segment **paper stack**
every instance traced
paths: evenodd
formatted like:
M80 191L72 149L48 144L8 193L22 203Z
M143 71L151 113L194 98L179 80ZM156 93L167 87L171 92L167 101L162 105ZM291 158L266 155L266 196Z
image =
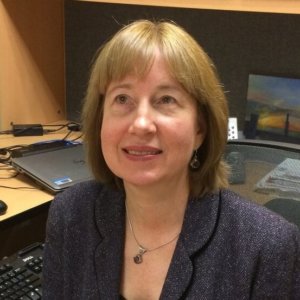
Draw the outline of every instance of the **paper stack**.
M274 193L280 196L286 196L300 199L300 160L287 158L258 182L256 185L256 191L267 193Z

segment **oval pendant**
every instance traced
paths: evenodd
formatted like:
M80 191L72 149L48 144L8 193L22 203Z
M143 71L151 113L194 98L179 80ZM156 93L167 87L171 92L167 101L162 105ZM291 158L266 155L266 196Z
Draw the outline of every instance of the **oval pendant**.
M136 264L139 264L143 262L142 254L137 254L133 259Z

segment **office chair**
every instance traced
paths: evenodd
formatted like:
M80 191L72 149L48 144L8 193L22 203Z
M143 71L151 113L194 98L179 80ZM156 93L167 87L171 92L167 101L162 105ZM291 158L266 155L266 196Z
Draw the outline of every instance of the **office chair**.
M283 198L274 198L266 203L264 206L277 213L282 216L290 222L294 223L300 227L300 201L298 200Z

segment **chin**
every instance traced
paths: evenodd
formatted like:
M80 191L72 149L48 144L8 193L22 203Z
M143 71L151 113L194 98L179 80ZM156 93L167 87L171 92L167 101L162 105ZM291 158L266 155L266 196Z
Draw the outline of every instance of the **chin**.
M148 178L142 177L138 177L140 178L125 178L123 179L125 187L127 185L132 185L138 187L148 187L156 185L160 182L159 181L156 176L155 178L151 177L153 178L146 177Z

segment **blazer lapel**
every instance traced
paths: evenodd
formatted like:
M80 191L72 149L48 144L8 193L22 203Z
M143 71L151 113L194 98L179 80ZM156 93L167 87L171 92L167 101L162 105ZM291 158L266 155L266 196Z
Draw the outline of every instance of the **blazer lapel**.
M124 201L124 196L120 193L104 189L97 202L95 209L95 220L102 239L95 251L95 265L99 290L100 299L119 299L119 293L123 258L124 236L125 236L124 229L125 216Z
M194 271L193 262L193 255L197 252L199 253L210 241L216 229L218 219L220 206L220 199L218 194L210 194L200 199L189 199L182 229L171 263L163 289L161 295L160 299L168 299L172 300L179 299L185 299L185 295L192 280L192 276Z
M209 242L213 235L216 227L219 213L219 196L216 194L211 194L199 199L189 199L182 228L165 282L163 288L160 299L184 299L184 296L192 282L193 268L193 255L197 252L201 251ZM125 211L124 196L119 192L113 192L110 190L104 189L101 193L95 207L95 221L101 237L101 240L95 251L95 266L99 291L99 299L119 299L119 293L123 260L125 228Z
M175 251L168 273L167 277L164 284L160 299L168 299L173 300L180 299L189 285L193 272L193 267L192 262L182 242L183 241L178 240Z

